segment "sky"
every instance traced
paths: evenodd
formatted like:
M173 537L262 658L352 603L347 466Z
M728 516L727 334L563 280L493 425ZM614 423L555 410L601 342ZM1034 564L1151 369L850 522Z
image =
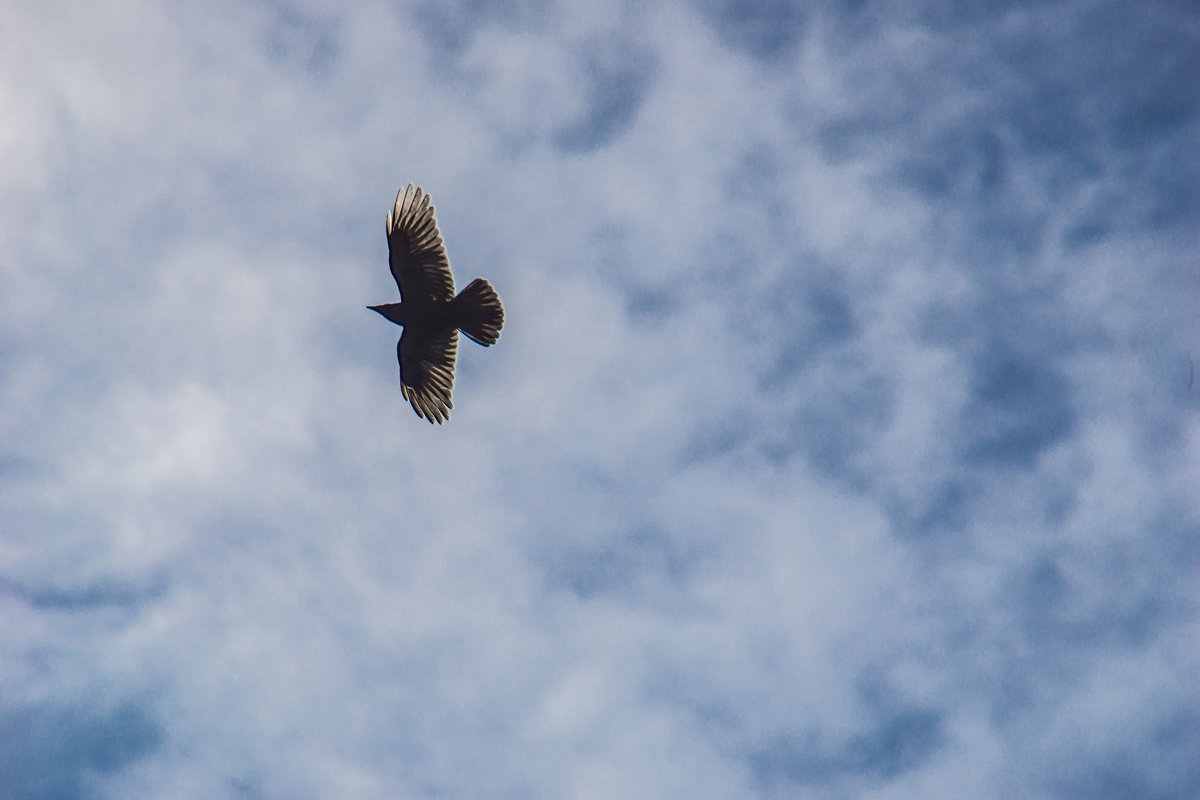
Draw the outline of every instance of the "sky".
M0 795L4 800L410 798L1197 798L1200 788L1200 89L1200 10L1185 0L695 2L332 2L1 2L0 60ZM364 306L396 301L383 226L396 192L412 181L431 193L458 285L487 276L505 301L506 328L493 348L460 343L452 420L438 427L417 418L400 395L393 327Z

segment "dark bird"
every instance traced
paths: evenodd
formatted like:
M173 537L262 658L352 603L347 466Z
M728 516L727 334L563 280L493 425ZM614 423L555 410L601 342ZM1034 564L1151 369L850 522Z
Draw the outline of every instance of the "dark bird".
M477 278L456 296L453 277L429 196L411 184L397 195L394 208L387 217L390 270L401 293L401 302L368 307L404 329L397 346L402 393L419 416L440 424L449 418L459 330L480 345L489 346L497 341L504 321L504 313L498 294L484 278Z

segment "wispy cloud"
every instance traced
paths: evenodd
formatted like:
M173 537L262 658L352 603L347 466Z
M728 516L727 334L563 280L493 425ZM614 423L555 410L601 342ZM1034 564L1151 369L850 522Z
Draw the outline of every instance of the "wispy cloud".
M887 796L1191 797L1200 791L1197 602L1200 394L1188 388L1187 356L1198 353L1198 180L1197 15L1175 3L829 4L799 12L781 3L329 5L317 2L175 8L149 0L119 9L11 8L0 39L0 579L0 795L16 797L812 797ZM395 189L411 180L431 191L459 285L485 274L505 299L507 326L496 348L461 347L453 422L436 430L412 417L396 383L393 332L362 307L394 298L382 229Z

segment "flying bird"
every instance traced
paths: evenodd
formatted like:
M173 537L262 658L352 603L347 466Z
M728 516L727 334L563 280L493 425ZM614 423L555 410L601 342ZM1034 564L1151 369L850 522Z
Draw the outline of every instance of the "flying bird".
M487 280L478 277L456 296L453 277L429 195L410 184L398 194L393 210L388 213L386 227L388 239L390 269L401 294L401 302L367 307L404 329L397 346L402 395L409 401L418 416L439 424L449 418L459 330L480 345L489 346L497 341L504 321L504 313L499 296Z

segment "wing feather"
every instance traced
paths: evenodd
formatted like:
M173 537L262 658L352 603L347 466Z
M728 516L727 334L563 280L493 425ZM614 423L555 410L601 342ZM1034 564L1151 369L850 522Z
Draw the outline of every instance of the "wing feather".
M402 297L419 301L427 299L450 301L455 295L453 278L441 235L436 222L435 209L430 200L430 196L410 183L405 190L398 193L394 207L387 217L390 268Z
M418 415L431 421L440 423L448 419L452 405L452 394L458 335L455 329L431 331L406 327L397 345L397 353L400 369L402 393Z

